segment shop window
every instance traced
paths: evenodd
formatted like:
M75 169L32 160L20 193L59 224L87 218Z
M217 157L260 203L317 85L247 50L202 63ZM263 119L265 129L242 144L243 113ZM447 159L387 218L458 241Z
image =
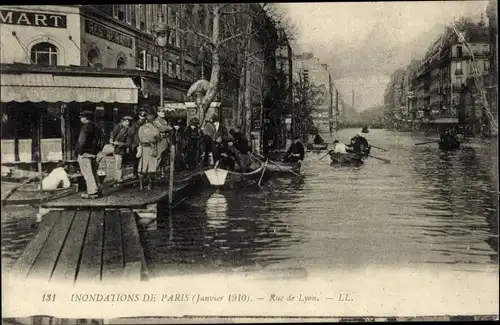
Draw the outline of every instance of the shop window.
M117 61L117 68L121 69L125 69L126 67L126 63L127 65L126 59L122 57L119 57Z
M32 47L31 52L31 60L34 64L38 65L49 66L56 66L58 61L58 51L57 47L51 44L46 42L42 42L37 44Z
M88 66L93 66L100 61L100 56L99 52L96 48L92 48L88 50L87 55L88 62Z

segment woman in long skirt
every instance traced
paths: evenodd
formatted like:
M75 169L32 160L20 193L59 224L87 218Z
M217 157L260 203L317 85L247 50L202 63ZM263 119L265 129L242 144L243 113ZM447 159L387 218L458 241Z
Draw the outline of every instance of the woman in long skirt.
M154 120L153 124L158 130L160 135L158 143L158 148L157 163L159 168L163 176L165 173L165 168L167 164L168 160L169 147L170 145L169 140L169 136L172 131L172 127L169 124L165 118L165 112L163 109L159 109L157 113L158 117Z

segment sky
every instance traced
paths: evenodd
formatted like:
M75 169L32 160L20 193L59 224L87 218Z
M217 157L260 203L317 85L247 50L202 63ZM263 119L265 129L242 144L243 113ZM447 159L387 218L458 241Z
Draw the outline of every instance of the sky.
M295 33L294 52L313 52L319 59L328 64L330 72L337 87L350 104L353 89L355 94L355 108L362 109L383 103L383 94L391 73L397 69L406 66L412 58L420 59L431 42L436 39L453 17L474 16L479 20L480 14L485 13L488 1L400 1L396 2L332 2L286 3L282 4L294 26Z

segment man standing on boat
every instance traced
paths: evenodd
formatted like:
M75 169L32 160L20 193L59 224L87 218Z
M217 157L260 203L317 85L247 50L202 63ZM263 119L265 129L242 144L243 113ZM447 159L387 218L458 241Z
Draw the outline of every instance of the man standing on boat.
M152 189L157 170L158 141L160 140L160 132L153 124L155 117L149 113L146 118L146 123L141 126L138 131L139 145L137 155L139 159L138 172L139 170L139 182L140 190L144 190L144 181L147 175L148 181L148 190Z
M185 133L185 140L186 144L185 149L185 160L186 164L189 169L195 169L198 165L200 154L202 136L201 131L199 128L199 120L197 117L193 117L190 121Z
M203 134L202 138L203 148L203 162L204 166L214 165L213 153L214 141L213 137L215 136L215 132L216 132L214 124L213 124L211 119L210 119L205 122L205 124L203 127Z
M288 162L295 163L303 160L305 155L304 145L300 142L300 137L298 136L294 136L293 141L285 155L283 159L284 162Z
M120 187L123 180L123 158L129 150L129 143L128 141L131 135L132 131L130 124L133 118L129 116L124 116L121 121L112 131L110 137L109 143L114 145L115 172L115 180L116 182L115 187Z
M97 198L102 196L102 192L98 180L97 170L98 168L96 156L100 150L103 132L92 120L93 114L91 111L83 111L80 115L80 120L82 125L75 150L78 156L78 163L81 171L86 183L87 193L82 194L82 198L89 199Z
M215 131L212 138L214 142L213 147L213 156L215 162L220 161L222 164L222 166L226 165L228 156L227 154L228 148L228 138L229 134L225 126L220 123L220 119L217 115L213 115L211 119L212 120Z

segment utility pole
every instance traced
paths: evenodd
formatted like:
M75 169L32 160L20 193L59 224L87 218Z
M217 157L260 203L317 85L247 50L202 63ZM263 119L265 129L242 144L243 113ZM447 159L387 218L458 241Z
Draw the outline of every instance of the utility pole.
M339 114L340 116L339 109L339 94L338 89L335 89L335 98L336 104L335 102L336 118L336 129L338 132L339 128Z

